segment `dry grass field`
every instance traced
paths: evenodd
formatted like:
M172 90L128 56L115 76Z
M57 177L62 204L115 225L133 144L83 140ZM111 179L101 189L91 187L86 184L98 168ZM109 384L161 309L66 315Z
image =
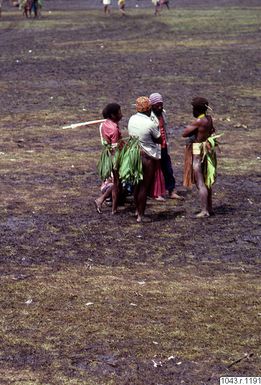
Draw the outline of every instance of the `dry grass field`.
M74 6L68 7L66 0L48 0L39 20L24 19L18 9L4 5L0 26L0 260L0 314L0 385L218 385L220 376L259 376L261 371L260 356L261 315L260 298L260 88L260 5L258 1L215 0L176 2L158 17L153 17L153 8L143 0L139 0L140 7L129 6L127 18L120 17L115 5L110 18L103 15L100 3L88 9L87 2L74 0ZM95 211L93 201L99 194L100 183L96 168L101 148L97 126L63 130L63 126L75 122L101 118L101 110L110 101L120 102L124 116L120 127L126 129L129 117L135 112L133 105L137 97L159 91L163 95L172 131L170 150L178 189L185 199L182 203L169 200L162 203L148 200L147 215L151 222L141 225L135 223L133 202L131 196L117 216L111 216L109 207L105 207L101 216ZM187 191L182 187L184 141L181 136L183 128L191 119L191 98L198 95L207 97L213 109L216 129L223 133L219 163L219 174L214 190L214 217L202 220L194 219L194 214L199 208L197 190Z

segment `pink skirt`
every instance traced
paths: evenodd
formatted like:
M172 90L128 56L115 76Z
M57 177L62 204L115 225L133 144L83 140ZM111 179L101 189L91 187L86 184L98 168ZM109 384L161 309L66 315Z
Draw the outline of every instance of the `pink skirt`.
M151 197L155 198L161 196L165 196L166 193L164 176L161 169L161 164L159 159L157 162L157 163L154 180L151 191Z

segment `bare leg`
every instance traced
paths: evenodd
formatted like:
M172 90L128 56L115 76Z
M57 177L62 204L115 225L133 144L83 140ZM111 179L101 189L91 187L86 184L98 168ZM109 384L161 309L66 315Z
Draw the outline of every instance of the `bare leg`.
M157 3L155 6L155 10L154 15L157 16L160 12L160 5Z
M97 212L99 213L103 212L101 210L102 205L106 199L110 197L112 193L113 187L114 186L110 186L101 196L94 201Z
M24 10L24 14L27 19L28 17L28 10L27 5L25 5Z
M135 215L138 215L138 211L137 209L138 203L138 199L140 187L141 181L139 184L134 186L134 194L133 192L134 198L134 203L136 208Z
M169 198L171 199L184 200L184 197L180 195L179 196L176 190L171 191L173 192L169 192Z
M104 11L105 15L107 12L109 16L110 14L110 10L109 5L105 5L104 7Z
M126 16L125 8L124 4L122 7L121 5L120 11L122 16Z
M199 217L203 217L208 216L210 215L208 209L208 199L209 193L207 188L204 182L203 172L202 171L201 156L197 155L193 155L193 168L197 187L199 190L200 202L201 208L201 212L196 216Z
M214 215L212 204L212 190L210 187L208 190L208 211L210 215Z
M156 163L156 159L152 158L145 154L142 154L143 177L143 180L138 184L140 185L136 186L134 197L136 205L137 211L137 222L141 222L142 220L142 216L144 215L147 201L147 196L149 192L154 179Z
M121 183L119 177L118 171L114 170L113 173L113 180L112 197L112 214L116 214L117 212L118 205L120 193L121 193Z

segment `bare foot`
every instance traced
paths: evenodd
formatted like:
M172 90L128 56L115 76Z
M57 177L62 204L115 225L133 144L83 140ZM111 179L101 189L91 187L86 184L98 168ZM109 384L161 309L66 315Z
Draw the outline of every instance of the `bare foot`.
M163 196L162 196L155 197L155 200L159 201L163 201L162 202L166 200Z
M201 211L200 213L196 215L196 218L200 218L209 217L210 216L209 212L205 211Z
M178 193L172 192L169 196L170 199L184 200L184 197L177 194Z
M94 204L97 212L100 214L102 213L101 206L99 202L97 201L99 200L94 200Z
M137 221L137 223L146 223L144 224L148 223L151 223L152 221L151 219L145 216L138 216Z

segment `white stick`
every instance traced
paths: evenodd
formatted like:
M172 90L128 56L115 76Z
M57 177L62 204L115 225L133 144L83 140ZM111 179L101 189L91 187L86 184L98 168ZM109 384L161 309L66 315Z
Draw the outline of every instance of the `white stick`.
M84 122L72 124L67 126L63 126L62 129L74 128L82 126L96 124L101 123L105 121L105 119L99 119L101 120L96 120Z

